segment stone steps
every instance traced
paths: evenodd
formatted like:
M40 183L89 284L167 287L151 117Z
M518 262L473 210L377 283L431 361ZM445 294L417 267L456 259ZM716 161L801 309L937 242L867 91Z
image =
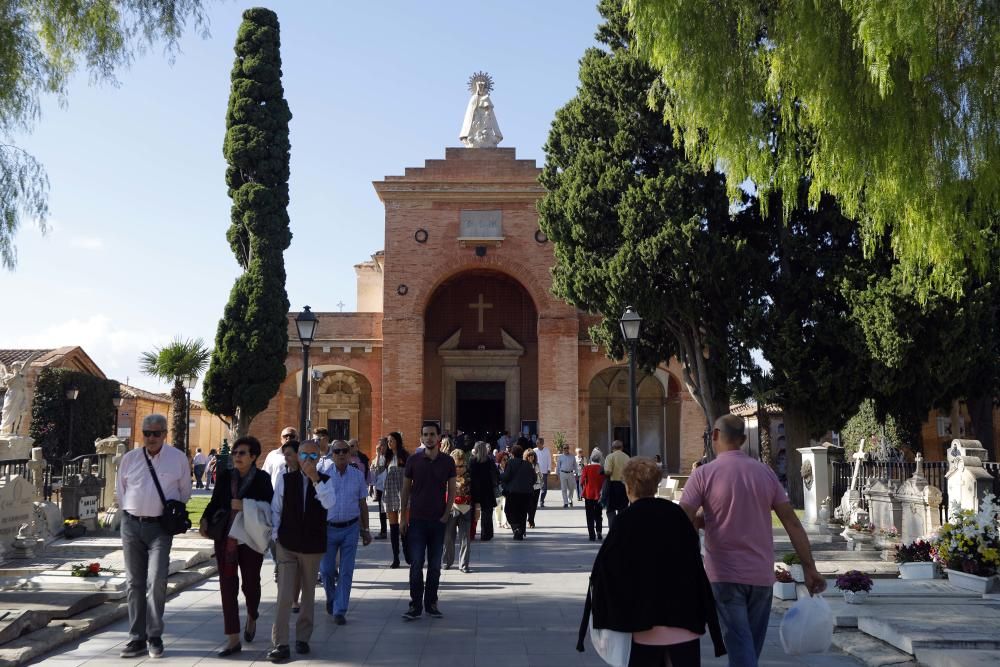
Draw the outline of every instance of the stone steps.
M995 667L1000 664L1000 650L953 649L949 650L939 649L918 649L915 656L919 664L928 667Z

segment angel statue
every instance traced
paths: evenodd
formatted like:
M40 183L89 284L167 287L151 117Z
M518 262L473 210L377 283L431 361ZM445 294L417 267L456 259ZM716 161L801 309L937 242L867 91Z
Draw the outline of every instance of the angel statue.
M491 76L484 72L477 72L468 80L469 89L472 94L467 107L459 138L466 147L473 148L494 148L503 140L503 136L498 126L494 112L494 108L490 95L493 85Z
M17 435L22 416L28 405L27 381L24 370L27 361L19 361L11 364L9 371L4 365L0 363L0 382L6 389L0 414L0 435Z

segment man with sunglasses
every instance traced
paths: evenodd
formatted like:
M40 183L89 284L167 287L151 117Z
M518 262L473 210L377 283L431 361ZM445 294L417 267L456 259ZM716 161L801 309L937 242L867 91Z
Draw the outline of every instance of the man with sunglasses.
M298 447L299 470L284 473L277 481L272 502L272 531L278 566L278 596L272 635L272 648L267 655L268 661L283 662L290 658L289 639L289 620L293 604L297 581L310 582L315 581L327 544L327 508L333 501L332 489L326 483L330 478L316 469L320 457L317 444L312 441L304 441ZM295 631L297 653L307 655L310 651L309 642L313 628L315 587L306 584L302 589Z
M408 539L410 562L410 605L403 617L407 621L419 619L424 609L433 618L441 618L437 602L445 529L452 512L456 491L456 467L453 457L439 453L440 431L436 422L423 425L421 432L422 449L408 457L405 467L401 499L400 530ZM425 587L423 573L425 558L427 563L427 578Z
M367 505L368 488L363 473L349 463L352 449L348 443L342 440L333 440L330 449L334 463L324 471L330 478L318 487L323 504L327 509L327 548L321 567L326 595L326 612L333 615L335 624L344 626L349 602L359 537L367 547L372 540L369 530L369 517ZM337 565L338 554L340 566L338 572Z
M187 456L173 446L165 446L167 418L159 414L150 414L142 420L143 446L127 452L121 459L116 485L117 494L123 513L121 533L125 567L130 640L119 654L126 659L147 653L150 657L157 658L163 655L163 616L166 594L169 559L173 536L160 527L160 518L164 508L152 474L156 474L165 498L187 503L191 495L191 478Z

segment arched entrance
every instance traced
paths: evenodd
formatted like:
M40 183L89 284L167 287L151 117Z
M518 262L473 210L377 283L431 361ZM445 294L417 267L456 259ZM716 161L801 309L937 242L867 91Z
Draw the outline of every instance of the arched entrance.
M652 457L659 453L668 472L679 472L680 458L679 434L680 422L679 384L674 377L659 368L653 375L640 374L637 385L638 441L638 451L641 456ZM630 436L628 369L624 367L609 367L598 373L591 381L589 387L589 430L592 446L598 446L607 455L613 440L620 439L627 444Z
M494 442L505 429L517 433L525 424L530 430L538 421L538 318L535 304L527 290L515 279L499 271L473 270L455 275L438 285L425 310L423 419L438 422L444 432L462 431L474 438Z
M344 439L357 438L360 443L368 443L371 438L371 384L362 374L348 370L324 370L319 366L317 370L323 373L321 379L314 383L315 389L312 417L314 426L323 426L327 428L332 439Z

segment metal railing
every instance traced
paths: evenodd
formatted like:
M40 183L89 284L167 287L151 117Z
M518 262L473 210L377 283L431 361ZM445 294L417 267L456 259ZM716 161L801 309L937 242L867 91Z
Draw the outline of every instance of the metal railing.
M860 491L868 478L884 479L899 484L913 476L917 465L912 462L898 462L864 461L861 465L858 477L858 490ZM942 494L942 500L938 510L942 521L946 520L949 505L946 475L950 465L946 462L924 462L922 466L924 476L928 483L938 488ZM850 487L854 468L850 462L831 462L832 484L831 499L837 504ZM861 508L869 510L867 498L862 493ZM993 471L994 476L998 473Z

